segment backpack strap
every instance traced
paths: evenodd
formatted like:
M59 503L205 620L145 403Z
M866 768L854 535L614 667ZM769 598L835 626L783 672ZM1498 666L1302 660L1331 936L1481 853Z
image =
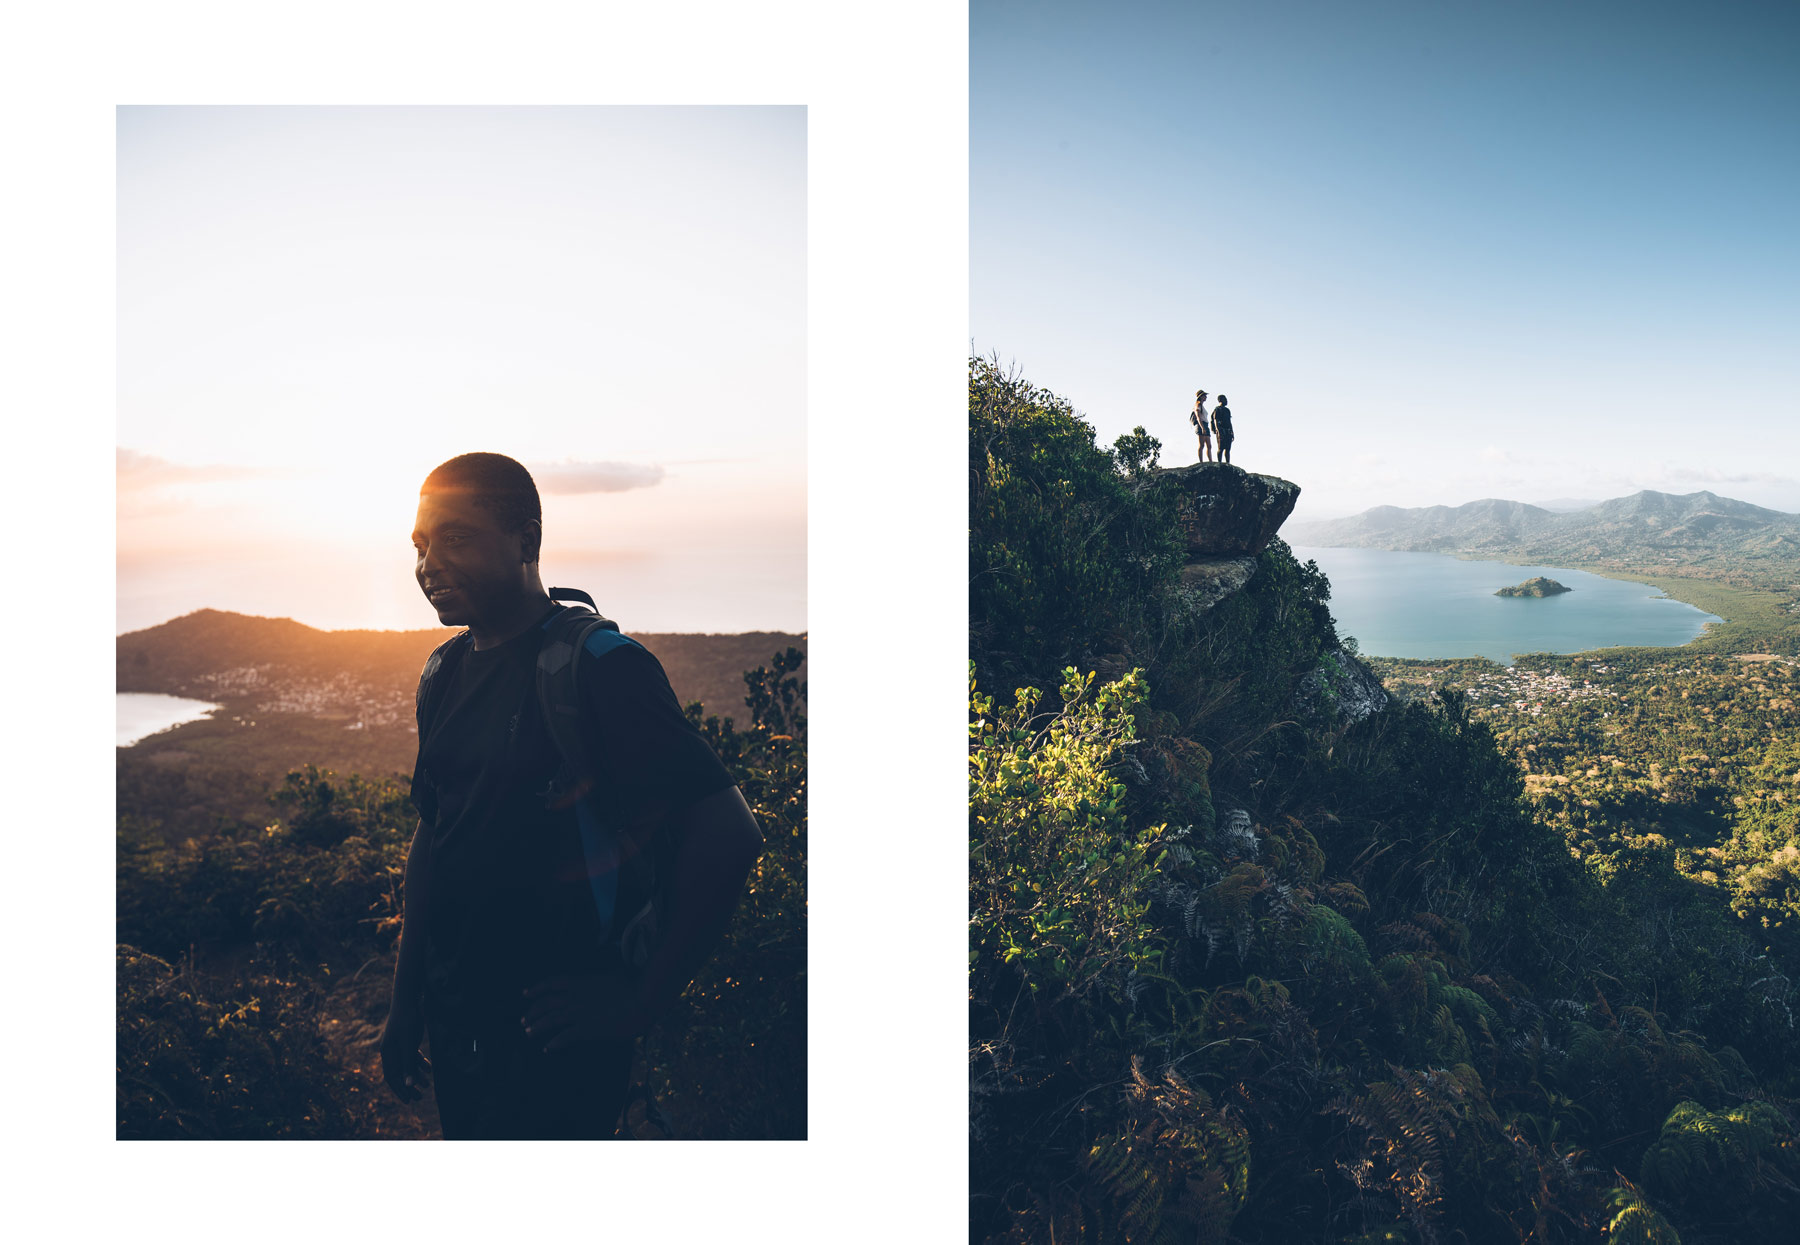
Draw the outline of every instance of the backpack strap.
M415 707L418 726L422 737L449 681L449 674L460 660L470 641L470 632L465 629L437 646L427 658L422 670L415 698Z
M596 658L619 647L637 644L620 632L616 623L599 614L591 596L578 590L550 588L552 600L580 599L590 610L567 607L543 621L536 680L541 715L564 765L545 796L552 807L574 806L603 945L615 947L627 968L643 968L658 935L659 895L654 855L622 833L603 801L599 766L583 724L584 710L578 676L584 658ZM621 1117L640 1099L645 1103L646 1121L673 1139L677 1130L649 1084L649 1035L640 1042L645 1060L645 1079L632 1088Z
M470 632L463 630L436 647L428 657L422 670L415 698L416 725L421 758L429 730L448 688L453 682L454 671L472 642ZM430 795L430 784L426 782L422 764L416 760L410 795L415 808L429 820L435 811L435 802Z
M563 601L574 600L584 602L598 617L598 610L597 605L591 595L582 590L559 587L552 587L547 590L547 595L554 601ZM613 630L617 630L616 624L612 624Z
M654 885L653 861L619 827L613 810L605 805L600 758L593 753L593 735L585 726L579 675L585 661L636 642L620 634L617 624L595 612L570 606L551 615L540 625L543 633L536 670L537 693L544 722L563 764L545 795L551 808L574 807L603 944L618 944L626 927L641 927L648 917Z

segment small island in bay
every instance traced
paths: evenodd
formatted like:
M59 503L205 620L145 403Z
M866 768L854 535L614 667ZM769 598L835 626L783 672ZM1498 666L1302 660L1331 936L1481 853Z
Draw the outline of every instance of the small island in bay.
M1544 577L1533 577L1517 585L1496 590L1495 595L1505 597L1545 597L1573 591L1573 590L1552 579Z

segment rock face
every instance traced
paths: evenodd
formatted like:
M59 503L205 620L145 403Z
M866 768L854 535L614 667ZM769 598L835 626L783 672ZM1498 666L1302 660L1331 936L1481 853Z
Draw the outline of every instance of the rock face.
M1180 590L1194 612L1204 611L1243 588L1258 567L1253 555L1233 558L1210 558L1187 563L1180 572Z
M1352 653L1341 646L1325 655L1319 665L1302 679L1296 691L1295 708L1303 716L1316 720L1335 720L1346 724L1359 721L1385 708L1390 698L1376 673Z
M1182 570L1178 590L1194 613L1203 612L1242 589L1256 571L1258 553L1269 543L1293 509L1300 487L1277 477L1252 474L1230 464L1201 463L1158 471L1158 480L1177 489L1178 517L1186 543L1186 563Z
M1187 541L1189 562L1218 558L1252 557L1265 547L1291 513L1300 492L1299 486L1277 477L1249 473L1231 464L1205 462L1159 471L1160 479L1173 482L1179 490L1179 515Z

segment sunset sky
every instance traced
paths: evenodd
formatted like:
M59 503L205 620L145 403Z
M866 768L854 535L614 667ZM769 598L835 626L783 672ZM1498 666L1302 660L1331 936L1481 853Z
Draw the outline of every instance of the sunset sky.
M290 617L321 627L420 628L437 624L413 581L409 538L419 483L437 462L471 449L508 453L534 469L545 504L545 582L584 588L630 632L806 629L806 116L804 107L729 108L122 108L118 115L118 630L126 632L204 607Z
M1528 501L1706 490L1786 511L1800 509L1800 7L1769 2L1415 3L1079 3L975 0L971 7L971 289L973 345L1072 401L1108 442L1140 423L1165 441L1168 464L1196 458L1185 417L1196 388L1228 394L1237 416L1235 463L1301 483L1300 517L1326 517L1380 505L1456 504L1492 496Z

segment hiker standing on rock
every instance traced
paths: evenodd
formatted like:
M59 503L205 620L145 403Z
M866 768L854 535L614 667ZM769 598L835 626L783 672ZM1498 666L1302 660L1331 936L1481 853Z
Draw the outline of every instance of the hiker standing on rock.
M1227 463L1231 461L1230 451L1234 436L1230 411L1227 405L1228 398L1221 393L1212 415L1212 421L1218 437L1218 461Z
M425 479L412 538L418 583L442 624L465 627L427 659L417 699L419 748L411 795L421 817L406 862L403 922L389 1014L381 1041L382 1075L396 1096L410 1103L431 1086L446 1139L601 1139L613 1137L626 1102L635 1041L676 1000L725 929L763 842L754 817L725 767L684 715L656 658L593 611L558 605L551 595L592 599L566 589L545 589L538 569L542 530L538 491L524 466L502 455L479 453L451 458ZM429 1030L431 1060L419 1052Z
M1203 390L1197 390L1194 409L1190 414L1190 422L1195 428L1197 434L1200 461L1210 461L1212 457L1210 430L1205 404L1207 393Z

